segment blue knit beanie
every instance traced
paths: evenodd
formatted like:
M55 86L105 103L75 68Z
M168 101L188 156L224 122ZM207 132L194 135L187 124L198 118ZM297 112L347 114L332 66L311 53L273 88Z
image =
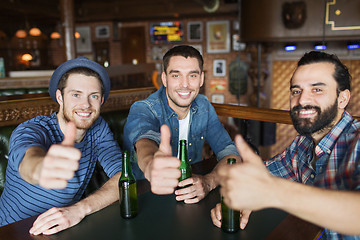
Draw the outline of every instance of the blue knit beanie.
M104 104L107 99L109 95L110 89L110 80L106 70L99 64L93 61L92 61L85 57L78 57L78 58L70 60L67 61L61 64L54 72L50 80L49 89L49 94L55 102L57 102L56 97L56 93L58 85L59 82L63 75L69 71L70 70L76 68L81 68L81 67L90 69L96 72L100 77L103 84L104 90Z

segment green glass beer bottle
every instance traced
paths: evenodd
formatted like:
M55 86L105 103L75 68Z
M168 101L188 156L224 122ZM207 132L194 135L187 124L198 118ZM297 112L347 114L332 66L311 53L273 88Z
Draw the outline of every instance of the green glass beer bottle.
M123 154L123 158L122 173L119 182L120 206L120 212L122 217L128 219L126 218L131 218L136 216L138 212L137 191L137 187L135 178L132 173L130 162L130 158L129 153L128 151L124 151Z
M178 179L180 183L181 181L191 177L191 165L189 164L187 150L187 145L186 140L180 140L180 151L179 158L181 163L179 168L181 171L181 175L179 179Z
M240 211L236 211L228 207L223 201L223 196L221 196L221 205L222 217L221 226L222 230L229 233L233 233L237 232L240 228ZM231 158L230 157L227 161L228 164L235 164L236 160L237 159Z

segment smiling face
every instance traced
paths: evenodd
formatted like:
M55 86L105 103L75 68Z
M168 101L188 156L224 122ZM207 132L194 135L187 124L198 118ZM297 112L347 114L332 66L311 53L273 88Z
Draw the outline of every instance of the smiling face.
M60 104L60 109L58 114L60 126L64 123L71 121L75 123L77 129L81 130L85 130L91 127L92 124L96 121L100 114L100 109L103 99L101 92L101 85L100 80L95 77L91 76L86 76L82 74L77 73L73 73L69 75L67 81L66 86L63 91L63 96L58 88L56 94L58 103Z
M169 104L170 107L178 114L180 119L184 118L190 108L191 104L198 94L201 86L203 86L204 76L200 69L199 64L197 59L190 57L186 58L182 56L171 56L166 72L162 72L162 80L163 84L166 88L166 93Z
M290 108L291 107L290 113L295 129L301 134L312 135L313 137L317 134L323 135L330 131L333 126L339 121L346 106L350 98L350 90L338 91L337 83L333 76L335 69L334 64L326 62L321 62L299 66L293 76L291 82Z

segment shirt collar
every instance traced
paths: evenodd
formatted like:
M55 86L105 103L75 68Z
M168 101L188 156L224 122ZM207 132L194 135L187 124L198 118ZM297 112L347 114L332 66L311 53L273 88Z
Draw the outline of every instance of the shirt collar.
M351 125L351 124L353 120L352 116L347 112L345 110L342 117L338 123L333 127L329 133L322 138L318 144L315 149L316 153L319 157L318 153L320 154L323 152L330 154L334 146L344 129Z

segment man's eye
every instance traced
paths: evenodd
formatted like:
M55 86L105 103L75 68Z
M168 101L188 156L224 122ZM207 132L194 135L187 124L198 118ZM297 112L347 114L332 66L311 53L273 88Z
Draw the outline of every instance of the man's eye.
M73 93L73 97L77 97L75 98L79 97L79 94L75 93L74 95Z
M178 78L180 76L177 74L173 74L172 77L174 78Z
M91 97L94 99L99 99L99 96L97 95L92 95Z
M322 92L322 89L318 88L315 88L314 91L317 92Z
M301 94L299 93L302 91L298 90L292 90L291 94L292 92L292 96L293 95Z

